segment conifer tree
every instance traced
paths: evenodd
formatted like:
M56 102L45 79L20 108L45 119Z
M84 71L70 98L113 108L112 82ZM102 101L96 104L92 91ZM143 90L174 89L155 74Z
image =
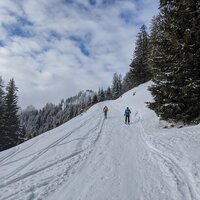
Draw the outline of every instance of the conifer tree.
M92 105L92 99L90 95L87 102L87 107Z
M97 94L98 100L98 102L100 102L101 94L101 90L100 87Z
M182 121L186 123L198 121L200 117L200 69L199 65L200 61L200 10L198 1L188 0L180 1L176 0L172 1L168 0L160 0L160 15L156 18L154 18L151 37L152 46L151 53L151 59L150 61L153 74L154 85L150 89L154 98L154 102L150 103L149 107L153 109L162 119L176 121Z
M137 36L136 44L134 52L133 59L130 65L130 73L133 85L136 86L147 81L151 79L151 76L149 68L148 60L150 47L149 44L149 38L148 34L146 30L146 26L144 25L142 25L140 29L140 31Z
M105 99L105 95L103 89L99 89L98 96L98 102L104 101Z
M112 88L108 87L105 94L105 99L107 100L111 100L112 98L112 94L111 89Z
M98 102L98 97L96 93L95 93L92 99L92 103L95 104Z
M122 85L122 89L123 93L126 92L134 87L134 84L131 76L131 72L129 70L128 74L127 72L124 78L123 77Z
M121 96L122 94L122 79L120 73L119 75L116 73L114 73L112 85L112 97L115 99Z
M4 139L5 129L5 94L3 88L3 81L1 77L0 78L0 151L4 149L4 145L5 143L4 141L5 137Z
M18 113L19 108L17 104L18 98L16 92L17 92L17 88L15 85L14 79L11 79L6 88L7 94L6 92L5 101L5 142L5 149L12 147L18 144L19 144L20 130L20 123ZM20 141L21 143L21 138Z

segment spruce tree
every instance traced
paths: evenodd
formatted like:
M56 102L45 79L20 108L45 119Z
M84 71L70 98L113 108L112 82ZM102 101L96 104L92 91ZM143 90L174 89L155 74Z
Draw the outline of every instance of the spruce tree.
M87 102L87 107L90 107L92 104L92 97L90 95Z
M123 93L126 92L134 87L134 83L133 83L131 75L131 73L129 70L128 74L127 72L124 78L123 77L122 85L122 89Z
M199 66L200 60L200 27L199 23L200 19L200 10L198 1L188 0L180 1L176 0L172 1L168 0L160 0L160 15L156 18L154 18L152 29L151 42L152 42L151 57L150 61L153 74L154 85L150 89L154 98L154 102L150 103L149 105L162 119L176 121L182 121L186 123L200 121L200 78L200 70Z
M114 73L112 85L112 97L115 99L121 96L122 94L122 78L120 74L119 75L116 73Z
M136 86L140 84L150 80L151 78L148 61L150 47L149 44L149 38L148 34L146 30L146 26L144 25L142 25L140 29L140 31L137 36L136 44L133 56L133 59L130 65L130 73L133 85Z
M4 139L5 141L5 134L4 136L5 132L5 94L3 88L4 87L2 78L0 76L0 150L1 152L4 148L5 143Z
M96 104L98 101L98 97L96 93L95 93L92 99L92 104Z
M97 96L98 96L98 102L102 101L101 100L101 89L99 88Z
M99 89L98 96L98 102L104 101L105 99L105 95L103 89Z
M111 100L112 98L112 94L111 89L112 88L108 87L105 94L105 99L107 100Z
M5 147L6 149L14 146L18 144L19 144L19 139L21 143L20 130L20 123L18 113L19 108L17 104L18 100L17 93L16 95L17 89L17 88L15 85L14 79L11 79L6 88L7 94L6 92L5 101L5 142Z

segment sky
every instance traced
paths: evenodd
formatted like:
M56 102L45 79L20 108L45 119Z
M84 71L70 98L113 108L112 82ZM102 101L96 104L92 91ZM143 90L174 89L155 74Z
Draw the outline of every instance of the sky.
M37 109L43 107L47 102L58 103L63 98L65 99L78 93L79 91L89 89L96 91L100 88L106 88L111 85L114 72L124 75L129 69L129 65L132 58L137 33L143 24L149 27L152 17L158 13L159 0L19 0L0 0L0 75L6 84L13 77L18 88L19 106L23 108L29 105L34 105Z

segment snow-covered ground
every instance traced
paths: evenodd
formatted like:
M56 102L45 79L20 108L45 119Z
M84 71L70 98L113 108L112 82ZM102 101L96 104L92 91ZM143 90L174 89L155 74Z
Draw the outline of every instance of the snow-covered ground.
M200 125L181 128L176 127L172 128L164 128L154 113L146 107L145 102L152 100L147 88L150 83L146 83L128 92L118 99L114 101L109 101L100 103L92 107L85 113L71 120L65 124L55 129L45 133L14 148L0 153L0 200L112 200L200 200ZM124 125L124 111L126 106L130 107L132 112L130 125ZM105 105L109 107L108 119L104 119L102 110Z

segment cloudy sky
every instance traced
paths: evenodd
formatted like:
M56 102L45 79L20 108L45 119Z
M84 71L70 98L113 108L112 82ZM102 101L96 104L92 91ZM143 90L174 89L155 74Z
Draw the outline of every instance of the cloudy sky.
M158 14L158 8L159 0L0 0L0 74L6 84L13 76L18 87L19 105L23 108L31 104L38 108L42 107L48 102L58 103L62 98L66 98L76 94L78 91L88 89L98 90L99 87L106 87L111 85L112 77L114 72L121 73L123 76L128 70L134 47L134 43L139 29L142 24L149 26L152 16Z

